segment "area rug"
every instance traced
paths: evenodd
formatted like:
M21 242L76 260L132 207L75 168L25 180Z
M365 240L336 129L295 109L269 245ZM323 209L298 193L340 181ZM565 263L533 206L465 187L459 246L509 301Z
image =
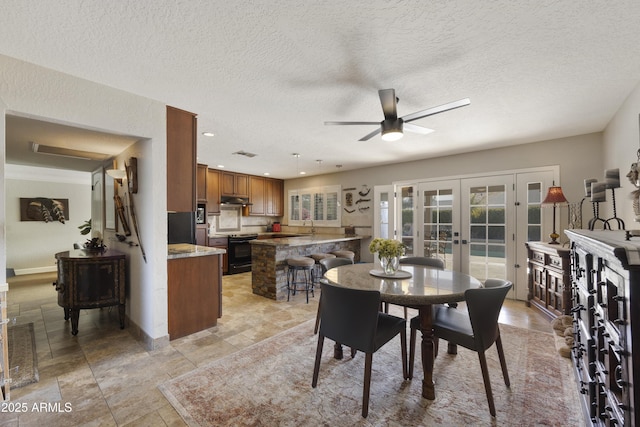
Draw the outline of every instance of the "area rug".
M11 381L10 388L13 389L37 382L39 379L35 342L34 323L11 325L7 328L10 375Z
M413 381L403 381L399 338L394 339L374 354L369 414L367 419L361 417L362 386L365 356L359 352L352 360L346 348L344 360L333 359L333 342L326 339L317 388L311 387L317 335L313 335L314 322L310 321L231 355L215 361L161 384L160 389L189 426L265 426L336 425L389 426L456 425L579 426L583 423L575 384L569 361L556 353L553 334L500 325L511 382L510 389L505 386L495 348L490 348L487 355L497 415L494 419L489 412L477 354L460 347L456 356L446 354L446 345L442 345L434 367L436 399L432 401L421 398L422 368L417 354Z

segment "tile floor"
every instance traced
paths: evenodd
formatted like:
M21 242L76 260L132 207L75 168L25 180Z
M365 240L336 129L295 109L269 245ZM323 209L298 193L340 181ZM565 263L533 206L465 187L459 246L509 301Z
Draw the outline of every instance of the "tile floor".
M114 426L181 426L186 425L157 388L160 383L189 371L198 366L234 352L315 317L317 306L317 295L307 305L303 294L299 294L289 302L278 302L251 294L251 274L246 273L223 277L223 315L216 327L172 341L169 346L149 352L125 330L119 330L117 309L82 310L79 323L79 333L75 337L70 334L70 323L64 320L62 310L57 304L56 292L51 284L55 279L55 273L10 278L8 316L17 323L34 322L40 379L38 383L11 390L11 402L27 403L30 408L35 403L69 403L72 409L66 413L37 412L15 413L0 413L0 426L89 425ZM525 306L523 302L506 300L499 322L525 328L550 332L549 321L538 312ZM399 310L396 314L401 315L401 308L392 306L392 310Z

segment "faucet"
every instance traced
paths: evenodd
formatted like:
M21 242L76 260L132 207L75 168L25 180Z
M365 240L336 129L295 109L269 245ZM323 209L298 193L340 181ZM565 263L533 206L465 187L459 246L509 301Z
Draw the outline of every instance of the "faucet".
M314 227L313 220L310 220L311 224L311 234L315 234L315 230L316 231ZM306 226L306 219L303 223L303 226Z

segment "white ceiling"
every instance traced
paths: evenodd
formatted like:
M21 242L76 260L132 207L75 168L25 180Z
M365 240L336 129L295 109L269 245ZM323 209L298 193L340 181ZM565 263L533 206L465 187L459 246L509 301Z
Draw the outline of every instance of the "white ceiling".
M366 167L601 131L640 79L640 1L468 1L386 0L305 2L301 0L224 2L218 0L72 1L0 0L0 53L160 101L198 114L199 132L214 131L215 137L198 136L198 162L242 172L292 178L300 171L316 174ZM365 143L357 140L376 128L369 126L324 126L328 120L367 121L383 120L377 89L396 88L399 116L468 96L472 105L413 122L436 131L428 135L407 134L398 142L383 142L378 135ZM252 158L231 154L241 150L257 154ZM298 161L290 154L301 153Z

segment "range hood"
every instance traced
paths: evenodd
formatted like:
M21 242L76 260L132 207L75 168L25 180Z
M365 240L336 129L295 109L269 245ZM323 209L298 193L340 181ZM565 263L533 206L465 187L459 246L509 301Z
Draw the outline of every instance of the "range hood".
M221 196L221 205L228 205L245 206L249 206L253 203L249 203L249 199L248 198L229 196Z

